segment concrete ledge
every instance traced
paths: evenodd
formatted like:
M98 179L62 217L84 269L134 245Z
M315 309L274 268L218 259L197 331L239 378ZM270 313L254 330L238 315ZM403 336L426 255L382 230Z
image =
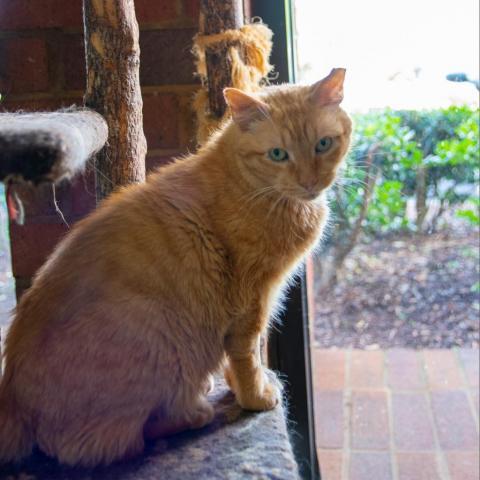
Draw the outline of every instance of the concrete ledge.
M271 412L255 413L244 412L236 403L234 397L223 382L217 381L217 386L209 397L215 407L216 415L212 424L202 430L189 432L155 442L147 447L144 456L135 461L91 470L67 468L39 453L35 454L21 465L13 466L0 466L0 479L5 480L163 480L231 480L257 479L294 480L299 478L287 431L284 407L280 406Z

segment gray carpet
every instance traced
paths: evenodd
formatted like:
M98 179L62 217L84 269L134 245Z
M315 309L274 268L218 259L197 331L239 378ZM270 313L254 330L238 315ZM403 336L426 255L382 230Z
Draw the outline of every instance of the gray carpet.
M251 413L242 411L235 401L233 394L226 388L225 384L217 382L216 390L209 396L215 407L216 415L213 423L201 430L183 433L147 446L144 456L135 461L92 470L67 468L37 452L20 466L0 466L0 479L19 480L187 480L232 480L255 479L298 480L298 472L288 437L283 407L279 406L273 411L261 413Z

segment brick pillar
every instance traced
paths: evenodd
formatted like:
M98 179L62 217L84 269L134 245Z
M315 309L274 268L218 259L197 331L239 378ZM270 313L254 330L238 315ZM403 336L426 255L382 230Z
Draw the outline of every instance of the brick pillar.
M0 91L2 98L0 109L9 111L22 110L50 110L81 103L85 86L85 67L81 0L16 0L12 1L0 1ZM141 68L140 74L144 107L144 129L148 144L147 169L151 169L167 162L174 156L194 147L194 115L190 107L192 96L199 86L193 75L195 69L191 53L192 38L198 28L199 0L135 0L136 15L140 26ZM10 220L10 234L12 253L12 269L17 282L17 294L27 287L32 276L68 229L55 210L51 185L45 185L38 187L12 186L9 193L17 192L25 207L25 224L21 226ZM70 226L95 208L95 192L92 173L87 172L72 182L57 187L56 196L58 204Z

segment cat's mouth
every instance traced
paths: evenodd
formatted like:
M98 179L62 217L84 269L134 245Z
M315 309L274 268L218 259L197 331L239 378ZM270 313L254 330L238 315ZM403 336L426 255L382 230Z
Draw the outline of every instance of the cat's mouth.
M310 190L300 189L290 190L286 192L287 196L294 200L299 200L303 202L311 202L316 200L322 195L323 189L321 188L317 190Z
M303 201L310 202L315 200L319 197L321 192L304 192L300 194L295 195L297 199L299 199Z

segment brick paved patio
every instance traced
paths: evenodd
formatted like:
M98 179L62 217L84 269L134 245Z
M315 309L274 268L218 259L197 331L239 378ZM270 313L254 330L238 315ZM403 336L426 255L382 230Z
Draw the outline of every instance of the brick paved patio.
M398 349L383 351L337 350L315 349L314 356L315 411L317 444L323 480L479 480L479 474L479 358L477 350L430 350L418 351Z

